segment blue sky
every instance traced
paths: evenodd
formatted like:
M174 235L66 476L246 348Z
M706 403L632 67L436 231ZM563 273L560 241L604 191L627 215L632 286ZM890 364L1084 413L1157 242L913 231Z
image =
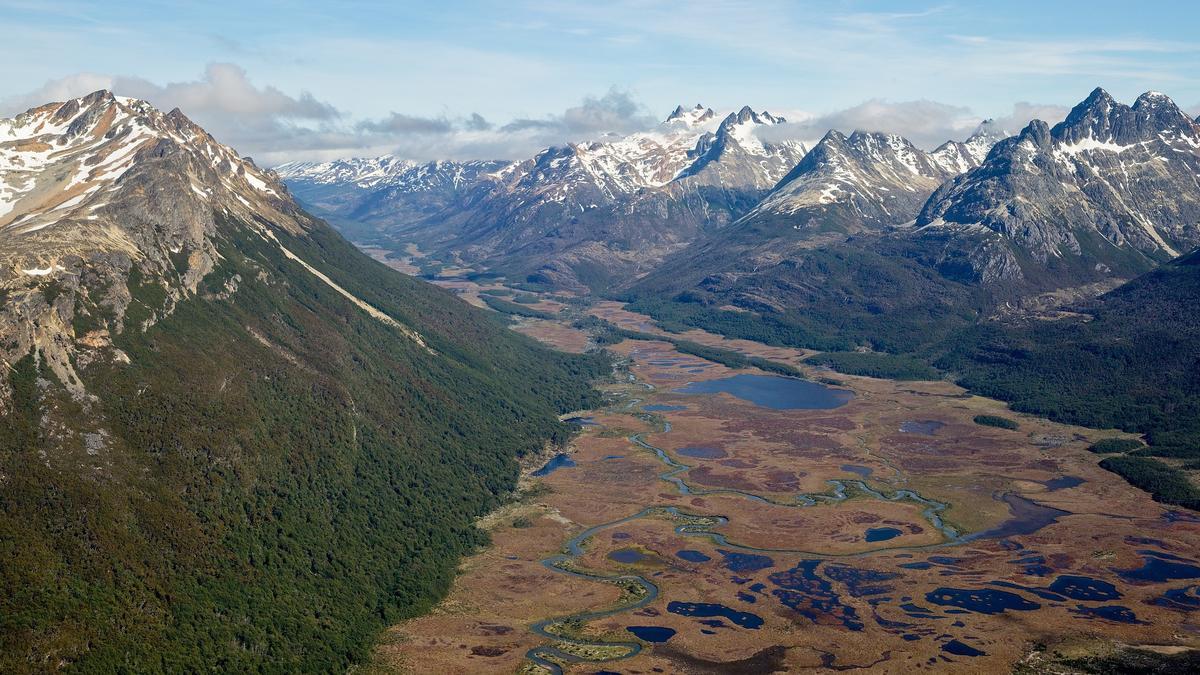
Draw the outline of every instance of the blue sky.
M177 104L224 140L274 160L400 150L412 155L524 154L538 143L578 140L605 130L627 131L663 116L677 104L701 102L720 110L750 106L818 120L869 125L933 139L937 133L958 134L980 117L1047 116L1082 99L1097 84L1126 102L1147 89L1163 90L1197 115L1200 93L1200 8L1184 2L780 2L619 0L614 2L217 2L203 3L151 2L94 3L65 0L0 0L7 35L0 49L0 106L6 114L39 96L72 95L99 83L162 105ZM537 134L512 132L514 119L544 122Z

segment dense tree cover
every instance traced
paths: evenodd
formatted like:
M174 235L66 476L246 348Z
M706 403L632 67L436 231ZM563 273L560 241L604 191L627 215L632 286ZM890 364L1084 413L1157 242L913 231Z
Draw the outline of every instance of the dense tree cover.
M558 413L596 405L597 395L582 383L607 371L603 356L576 357L545 350L442 290L414 281L364 257L323 225L304 238L277 233L283 244L354 294L421 333L432 352L367 314L243 225L222 223L221 261L200 291L144 334L133 328L140 312L158 311L151 279L130 279L138 301L116 343L131 358L130 365L94 364L81 373L95 403L86 408L52 383L54 376L28 357L8 372L15 404L0 422L0 672L38 672L63 666L83 672L174 671L271 672L340 671L365 658L380 627L426 609L448 589L457 558L482 542L472 520L494 506L516 481L516 457L568 438L573 428L558 421ZM111 432L93 456L76 431L93 430L92 420ZM234 277L241 280L230 300L208 299Z
M1020 427L1019 423L1014 420L1000 416L988 415L977 415L973 417L974 423L983 426L989 426L1009 430L1016 430Z
M1194 509L1200 509L1200 491L1189 481L1185 475L1162 462L1153 458L1126 456L1113 456L1100 461L1101 467L1120 475L1133 485L1151 493L1157 501L1174 505L1179 505Z
M518 316L543 319L554 319L555 315L549 312L528 307L501 298L494 295L480 295L481 298L487 306L496 311L504 314Z
M1108 438L1097 442L1088 447L1088 451L1099 454L1110 454L1125 453L1134 450L1140 449L1144 447L1144 443L1135 439L1117 438Z
M932 380L941 379L942 374L923 360L917 357L879 352L825 352L814 355L806 360L809 364L826 366L843 373L872 377L901 380Z

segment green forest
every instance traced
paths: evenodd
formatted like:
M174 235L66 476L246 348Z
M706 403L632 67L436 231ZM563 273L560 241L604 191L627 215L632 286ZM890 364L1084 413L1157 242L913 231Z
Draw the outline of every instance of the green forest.
M81 371L93 403L85 405L71 398L31 356L8 374L15 406L0 422L0 672L39 672L63 666L80 672L173 671L265 672L342 671L366 658L380 628L425 610L448 590L458 558L484 542L472 521L499 503L515 484L518 456L567 440L573 431L557 415L599 402L587 382L610 372L606 357L560 355L506 329L496 317L457 301L446 291L409 279L365 257L321 223L301 237L276 231L282 244L356 295L420 333L433 353L362 311L245 225L226 221L220 229L222 259L200 289L143 334L135 323L163 308L164 291L148 278L130 278L135 299L115 344L129 356L129 366L98 362ZM86 454L78 430L94 419L111 431L95 458ZM231 280L241 280L229 300L210 299Z

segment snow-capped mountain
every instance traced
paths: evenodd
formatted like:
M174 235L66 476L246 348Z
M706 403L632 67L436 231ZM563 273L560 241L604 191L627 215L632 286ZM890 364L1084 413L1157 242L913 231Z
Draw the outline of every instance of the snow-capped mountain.
M478 185L493 180L495 174L511 163L506 161L437 161L417 163L387 155L375 158L361 158L320 163L296 162L276 167L276 171L302 203L326 214L339 223L347 234L357 239L373 239L392 228L418 227L428 219L467 208L465 200Z
M748 107L724 117L701 105L679 107L654 129L621 137L548 148L527 160L510 164L484 163L433 201L415 184L395 178L412 174L393 159L363 160L312 165L286 165L278 170L302 200L330 214L349 231L377 237L402 236L444 256L456 256L470 263L484 262L517 275L539 274L564 285L580 285L582 277L631 274L694 239L700 232L727 224L752 207L806 152L801 143L762 141L757 132L786 120Z
M770 194L735 226L755 229L795 230L803 236L811 233L834 232L846 233L904 224L915 217L931 193L948 178L978 165L990 149L996 135L989 125L984 125L965 142L947 142L931 153L921 150L900 135L857 131L848 137L836 130L830 131L779 183Z
M953 175L964 173L981 164L995 144L1009 136L1008 132L998 127L994 120L985 120L966 141L948 141L930 153L930 159Z
M797 141L764 142L758 135L771 126L787 123L785 118L773 116L768 112L757 113L747 106L739 111L725 118L715 132L701 136L692 153L694 160L680 175L679 179L688 179L695 183L713 186L742 187L761 187L775 185L805 154L805 147Z
M999 143L982 165L938 189L923 209L916 224L930 234L955 232L985 238L970 260L971 274L986 280L1011 279L1039 275L1044 267L1069 269L1080 279L1135 273L1200 245L1200 126L1163 94L1148 91L1131 106L1116 102L1104 89L1097 89L1054 128L1036 119L1017 136Z
M106 352L131 307L137 305L142 330L171 313L175 304L202 292L202 283L228 260L229 251L221 252L233 224L286 258L298 259L278 242L326 227L299 209L279 179L215 140L178 110L162 113L145 102L100 91L81 98L39 107L0 122L0 284L8 298L0 310L0 357L10 364L34 350L68 388L78 392L82 386L76 370L88 354ZM134 276L162 302L150 308L131 285ZM86 337L77 331L88 316L98 328ZM224 280L230 293L239 280Z
M134 236L113 212L125 197L136 197L133 188L142 176L136 171L151 161L176 161L186 165L177 180L182 191L232 213L275 212L287 206L286 192L271 173L260 169L216 141L177 110L164 114L141 100L117 97L104 90L82 98L36 108L10 119L0 120L0 229L13 244L42 237L53 243L42 249L50 257L70 233L62 224L87 222L93 234L103 232L110 237ZM188 233L179 233L167 245L183 245ZM8 249L4 256L22 255Z
M394 182L401 176L418 165L414 162L391 155L385 155L374 158L361 158L341 159L328 162L292 162L275 167L276 173L284 180L326 185L351 183L366 188Z

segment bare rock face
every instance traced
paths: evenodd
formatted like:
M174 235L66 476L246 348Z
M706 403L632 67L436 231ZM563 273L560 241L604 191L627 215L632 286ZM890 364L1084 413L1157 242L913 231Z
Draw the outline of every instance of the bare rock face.
M122 354L109 348L109 336L125 329L125 315L138 289L153 286L162 300L139 326L145 330L182 298L197 293L200 282L218 263L219 218L233 218L302 233L307 221L278 180L216 141L177 110L165 114L143 102L100 91L81 98L33 109L11 119L0 120L0 290L6 298L0 313L0 358L10 365L32 351L77 397L86 397L75 366L101 358L122 359Z
M1040 121L1034 121L1017 136L1000 142L980 167L941 186L922 210L916 225L932 236L981 238L984 242L971 256L975 276L984 283L1018 276L1033 279L1049 268L1069 272L1069 281L1089 282L1110 275L1131 275L1183 253L1200 244L1200 127L1164 95L1148 91L1130 107L1113 100L1104 90L1098 89L1072 110L1066 120L1052 128Z
M995 132L986 125L964 142L948 142L931 153L924 152L899 135L857 131L848 137L835 130L829 132L802 161L789 171L769 195L736 225L758 233L790 239L828 232L854 233L901 225L914 219L930 194L947 179L978 165L995 141Z

